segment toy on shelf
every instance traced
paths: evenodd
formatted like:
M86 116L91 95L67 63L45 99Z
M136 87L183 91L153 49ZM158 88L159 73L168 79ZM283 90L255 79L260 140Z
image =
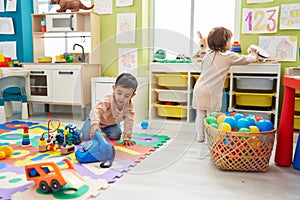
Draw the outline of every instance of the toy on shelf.
M236 53L241 54L242 50L241 48L241 44L237 41L233 41L235 42L231 45L231 47L230 51L232 51Z
M64 129L60 129L60 121L58 120L49 120L48 123L48 131L43 133L40 139L39 144L39 150L40 152L60 150L63 155L71 153L75 151L75 144L80 144L81 140L79 134L76 129L76 126L70 125L72 124L67 125ZM48 136L47 141L44 136L47 132ZM52 132L51 130L52 127Z
M7 145L2 145L4 146L0 146L0 160L7 158L13 155L14 150L13 149L13 148Z
M105 168L111 167L113 161L115 157L115 151L114 146L111 145L99 131L96 131L94 136L92 140L87 142L79 149L75 152L75 155L78 161L82 163L96 162L100 162L100 167Z
M209 49L207 41L207 38L202 36L203 35L199 32L201 31L197 31L197 34L200 40L199 42L200 48L200 50L193 55L192 58L193 62L202 62L202 60L204 56Z
M95 6L93 5L89 7L85 6L80 0L51 0L50 3L53 4L58 4L60 7L61 8L55 11L60 12L66 12L69 8L71 11L72 12L77 12L81 9L85 10L89 10L93 8Z
M39 161L35 161L25 165L25 169L26 177L28 181L34 181L36 185L40 190L42 192L46 193L51 191L53 192L57 192L61 191L63 186L67 184L77 189L84 184L85 180L79 175L71 162L68 158L64 157L55 158Z
M22 142L21 146L24 147L31 147L32 145L31 146L30 141L28 129L29 129L28 126L24 126L23 129L23 135Z

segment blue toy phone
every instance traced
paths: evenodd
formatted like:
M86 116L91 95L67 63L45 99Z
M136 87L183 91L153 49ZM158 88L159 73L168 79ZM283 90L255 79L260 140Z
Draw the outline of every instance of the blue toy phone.
M75 155L78 161L82 163L99 162L100 162L100 167L105 168L111 167L114 159L115 157L115 151L114 146L111 145L104 137L99 131L96 131L94 137L89 141L82 145L82 147L78 149L75 153Z

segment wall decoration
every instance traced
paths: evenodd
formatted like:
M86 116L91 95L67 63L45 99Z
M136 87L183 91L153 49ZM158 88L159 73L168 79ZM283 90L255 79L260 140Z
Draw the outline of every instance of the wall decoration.
M0 0L0 12L4 12L5 11L4 8L4 0Z
M122 72L127 72L133 74L134 76L138 76L137 75L138 57L137 48L120 48L119 51L119 74L124 73Z
M278 22L278 17L279 7L277 6L278 7L260 8L255 8L253 9L249 8L245 8L243 9L242 22L242 33L247 34L268 33L273 33L277 32Z
M12 18L8 17L0 17L0 34L12 34L16 33L14 31L14 27Z
M275 0L247 0L247 4L261 3L273 2Z
M280 28L281 30L288 29L300 29L300 4L283 4L281 5L280 24Z
M94 12L100 14L111 14L113 13L112 9L113 5L112 0L94 0Z
M8 41L10 42L6 41L8 42L0 42L0 53L4 54L5 57L11 57L13 59L17 59L17 48L16 41Z
M124 14L117 14L117 24L116 22L117 27L117 31L116 35L117 35L116 39L116 43L119 44L131 44L135 43L135 38L136 20L136 13L128 13Z
M133 0L116 0L116 5L117 7L121 7L132 6L133 4Z
M259 36L259 46L267 51L270 55L270 57L277 58L279 62L280 61L296 61L297 47L297 36Z
M16 12L17 8L17 0L7 0L6 3L6 11L9 12Z

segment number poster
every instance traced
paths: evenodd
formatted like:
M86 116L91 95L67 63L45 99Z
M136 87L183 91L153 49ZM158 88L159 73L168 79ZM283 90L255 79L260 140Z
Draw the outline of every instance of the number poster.
M278 17L279 7L277 6L278 7L262 8L255 8L253 9L249 8L245 8L243 9L242 28L242 33L245 34L269 33L273 33L277 32L278 26Z

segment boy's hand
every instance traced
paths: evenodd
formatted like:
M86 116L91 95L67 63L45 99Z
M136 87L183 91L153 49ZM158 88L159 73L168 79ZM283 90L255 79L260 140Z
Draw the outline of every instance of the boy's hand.
M132 146L136 144L136 142L132 140L123 140L123 145L128 146Z
M97 131L101 132L100 127L98 124L93 124L95 125L92 125L90 132L90 138L92 139L93 138L96 131L99 130Z

